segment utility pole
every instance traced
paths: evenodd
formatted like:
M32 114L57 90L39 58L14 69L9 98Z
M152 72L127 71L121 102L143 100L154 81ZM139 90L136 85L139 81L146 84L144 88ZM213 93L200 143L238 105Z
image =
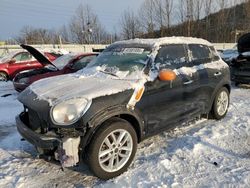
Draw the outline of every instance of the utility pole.
M187 14L188 21L187 25L188 24L187 29L187 31L188 29L187 34L189 38L191 34L191 17L192 16L188 15Z
M62 48L62 38L60 34L59 36L59 40L60 48Z

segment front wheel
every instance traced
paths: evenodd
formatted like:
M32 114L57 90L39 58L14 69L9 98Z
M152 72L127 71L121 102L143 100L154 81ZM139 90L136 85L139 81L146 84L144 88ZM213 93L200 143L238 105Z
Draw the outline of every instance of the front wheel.
M8 81L8 77L6 73L2 72L0 72L0 81L6 81L4 82Z
M215 99L214 100L214 101L212 109L212 114L214 118L218 120L223 118L226 114L228 110L229 104L229 92L227 88L223 87L217 92Z
M93 137L88 150L88 160L89 166L93 173L97 176L102 179L109 179L117 176L126 171L128 167L131 163L133 159L137 149L137 136L135 131L131 124L124 120L118 118L114 118L110 120L103 124L101 128L97 130L96 134Z

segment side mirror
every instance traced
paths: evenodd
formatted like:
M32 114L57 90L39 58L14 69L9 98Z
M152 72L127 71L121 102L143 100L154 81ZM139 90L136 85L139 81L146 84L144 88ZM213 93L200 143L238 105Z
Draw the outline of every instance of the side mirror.
M164 69L160 71L158 76L161 81L172 81L176 79L176 73L173 71L169 69Z

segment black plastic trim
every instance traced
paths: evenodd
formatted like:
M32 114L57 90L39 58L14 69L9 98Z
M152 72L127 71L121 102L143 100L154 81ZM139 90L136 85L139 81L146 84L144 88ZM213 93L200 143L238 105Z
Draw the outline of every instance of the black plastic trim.
M27 126L25 125L23 121L22 121L20 116L24 115L23 114L19 114L21 115L16 116L16 121L17 129L21 136L29 142L37 147L45 149L53 149L59 146L61 142L61 141L58 137L52 136L42 135L37 133L32 130Z

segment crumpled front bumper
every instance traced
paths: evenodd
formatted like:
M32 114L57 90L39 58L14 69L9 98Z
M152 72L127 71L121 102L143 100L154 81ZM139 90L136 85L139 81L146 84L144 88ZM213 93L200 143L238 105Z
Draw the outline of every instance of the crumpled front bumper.
M21 115L16 116L16 123L17 129L21 136L29 142L39 148L52 150L58 147L62 142L62 141L59 137L53 136L43 135L35 132L26 125L22 120L22 115L24 114L19 114Z

